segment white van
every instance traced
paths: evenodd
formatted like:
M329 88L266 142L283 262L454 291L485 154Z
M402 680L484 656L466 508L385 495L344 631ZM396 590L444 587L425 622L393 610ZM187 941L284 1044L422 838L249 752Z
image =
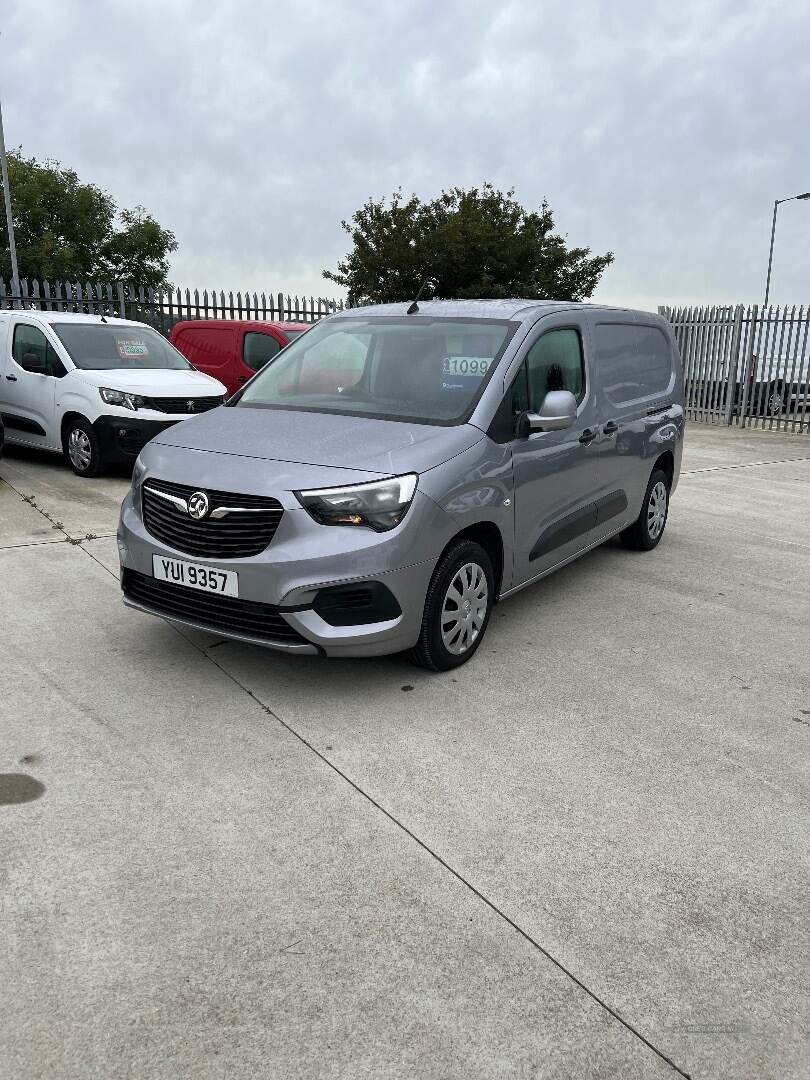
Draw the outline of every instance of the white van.
M224 385L197 370L157 332L141 322L56 311L0 310L0 407L7 445L15 444L64 453L73 471L82 476L97 476L108 463L134 462L145 443L172 424L219 406L227 399Z

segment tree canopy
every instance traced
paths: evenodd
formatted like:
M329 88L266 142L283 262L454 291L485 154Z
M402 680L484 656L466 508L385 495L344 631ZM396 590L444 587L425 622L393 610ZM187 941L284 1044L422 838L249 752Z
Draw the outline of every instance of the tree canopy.
M111 196L95 184L81 182L75 172L55 161L25 158L20 148L7 156L19 274L21 278L70 281L104 281L119 279L152 288L166 287L169 267L167 256L178 248L174 234L161 226L142 206L120 210ZM0 277L10 278L11 270L7 225L2 213L0 224Z
M590 297L605 270L614 260L613 252L593 256L588 247L568 247L564 237L554 232L553 213L545 199L538 211L527 211L514 199L514 189L502 193L488 182L479 187L446 190L428 203L413 195L406 200L400 190L394 193L389 204L371 198L342 226L354 245L334 271L323 270L323 276L348 290L350 304L398 302L413 298L426 277L436 278L438 298L508 298L580 300Z

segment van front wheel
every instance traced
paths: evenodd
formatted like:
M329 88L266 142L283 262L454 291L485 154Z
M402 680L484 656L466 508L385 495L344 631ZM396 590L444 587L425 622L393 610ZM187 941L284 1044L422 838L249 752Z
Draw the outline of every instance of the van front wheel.
M480 645L486 631L494 599L494 574L491 560L482 546L472 540L457 540L447 549L436 567L427 592L419 641L408 655L416 664L434 671L449 670L468 661Z
M66 423L63 434L63 447L64 453L70 466L77 475L85 477L95 477L101 473L103 466L102 454L98 438L91 424L82 417L78 417Z
M638 551L649 551L656 547L662 537L666 525L669 501L669 478L663 470L657 468L653 471L648 484L639 516L633 524L621 532L620 536L622 541L627 548Z

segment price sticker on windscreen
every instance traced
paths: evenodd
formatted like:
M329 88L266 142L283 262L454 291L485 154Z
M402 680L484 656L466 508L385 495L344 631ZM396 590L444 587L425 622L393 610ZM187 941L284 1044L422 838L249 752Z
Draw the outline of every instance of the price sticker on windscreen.
M460 390L474 390L485 376L492 362L491 358L483 357L459 356L448 356L443 359L441 375L441 390L455 391Z
M129 337L125 338L117 338L116 342L118 353L122 359L131 359L139 357L148 356L149 352L146 342L142 339L135 337Z

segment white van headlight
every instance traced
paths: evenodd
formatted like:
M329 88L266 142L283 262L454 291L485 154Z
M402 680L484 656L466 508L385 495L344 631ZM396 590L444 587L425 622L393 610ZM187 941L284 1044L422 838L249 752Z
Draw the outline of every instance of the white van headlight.
M315 520L323 525L346 525L365 526L380 532L393 529L402 521L413 499L418 479L417 474L408 474L377 482L341 487L295 492L296 497Z
M99 393L101 398L106 404L116 406L122 407L133 410L144 407L145 403L145 399L141 396L112 389L104 388L99 388Z

